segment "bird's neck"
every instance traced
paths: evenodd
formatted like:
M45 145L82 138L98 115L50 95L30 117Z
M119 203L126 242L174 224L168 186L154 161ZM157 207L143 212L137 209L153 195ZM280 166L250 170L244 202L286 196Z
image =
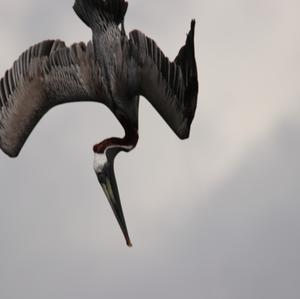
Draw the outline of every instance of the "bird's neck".
M107 149L117 147L115 148L120 148L120 150L128 152L132 150L136 145L138 141L139 136L138 135L138 131L136 130L129 130L131 131L126 131L124 138L120 138L114 137L103 140L101 143L95 145L93 148L94 153L103 154Z

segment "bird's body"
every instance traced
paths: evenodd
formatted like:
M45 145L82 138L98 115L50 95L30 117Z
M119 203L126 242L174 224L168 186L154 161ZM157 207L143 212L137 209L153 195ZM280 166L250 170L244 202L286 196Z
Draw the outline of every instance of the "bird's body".
M119 197L113 166L115 156L121 151L129 152L136 146L138 139L138 112L140 95L144 95L161 115L175 133L182 139L188 138L196 107L198 90L197 71L194 53L194 35L195 21L192 22L185 46L182 47L174 62L170 62L152 40L136 30L126 35L123 23L128 4L123 0L75 0L74 10L84 23L92 29L93 37L88 44L78 43L68 47L60 40L48 40L38 44L25 51L0 81L0 147L9 156L16 157L33 129L43 115L54 106L70 102L83 101L93 101L105 104L117 118L125 130L124 138L109 138L95 145L93 149L95 155L94 169L119 223L129 246L130 242Z

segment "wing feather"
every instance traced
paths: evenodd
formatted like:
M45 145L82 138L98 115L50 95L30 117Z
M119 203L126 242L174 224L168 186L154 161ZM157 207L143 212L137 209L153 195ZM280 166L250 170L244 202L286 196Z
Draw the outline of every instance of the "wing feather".
M5 73L4 77L0 81L0 148L7 154L12 157L17 156L34 127L45 113L54 106L64 103L78 101L96 101L101 102L101 87L94 84L98 75L99 70L96 69L94 61L94 52L92 44L85 45L84 43L75 44L67 48L64 42L57 40L48 40L31 47L20 56L18 60L14 62L13 67Z
M139 66L140 88L140 93L150 102L171 128L176 133L178 137L183 139L189 137L190 128L194 115L197 103L198 89L197 69L194 52L194 35L195 21L192 20L191 29L187 37L186 43L181 49L174 62L170 62L153 40L136 30L130 33L130 41L137 57L136 59Z

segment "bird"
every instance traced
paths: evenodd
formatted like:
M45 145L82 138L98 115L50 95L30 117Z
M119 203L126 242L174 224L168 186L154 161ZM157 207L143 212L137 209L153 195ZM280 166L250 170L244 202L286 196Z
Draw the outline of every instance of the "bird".
M46 40L34 45L22 53L0 80L0 149L11 158L17 157L30 134L43 116L55 106L67 103L92 101L106 105L123 127L125 134L123 138L112 137L95 144L92 149L94 157L93 165L94 171L117 220L128 246L132 246L123 212L114 170L114 161L119 152L129 152L136 147L139 137L138 125L140 96L146 98L176 135L181 139L188 139L197 106L198 90L198 79L194 40L196 19L192 19L185 43L180 49L174 61L168 59L154 40L138 30L133 30L127 35L124 22L129 2L122 0L75 0L73 8L77 16L92 30L92 38L88 43L80 42L68 46L61 40Z

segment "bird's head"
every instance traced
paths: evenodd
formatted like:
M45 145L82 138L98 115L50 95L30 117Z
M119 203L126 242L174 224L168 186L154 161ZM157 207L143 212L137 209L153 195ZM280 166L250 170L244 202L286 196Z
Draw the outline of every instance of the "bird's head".
M130 248L132 245L129 236L123 212L114 171L114 160L117 155L120 151L127 151L131 149L123 145L109 144L104 144L94 145L94 170L106 196L113 211L123 233L127 244Z

